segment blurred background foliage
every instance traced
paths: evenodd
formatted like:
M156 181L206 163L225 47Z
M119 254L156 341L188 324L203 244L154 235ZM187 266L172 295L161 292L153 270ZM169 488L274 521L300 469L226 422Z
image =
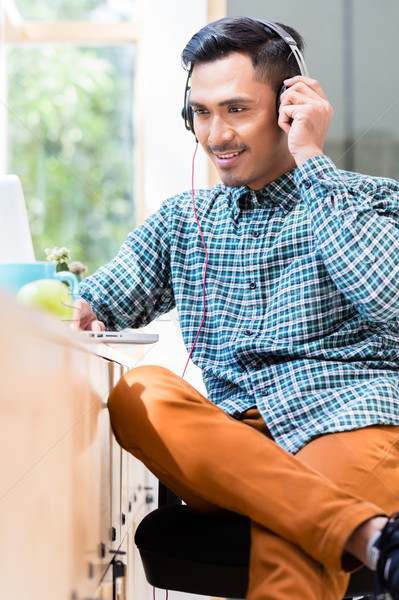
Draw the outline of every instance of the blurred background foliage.
M22 179L37 260L45 260L45 247L66 246L71 250L71 259L83 261L89 268L89 273L112 258L135 223L134 206L135 175L134 170L134 75L135 49L133 45L87 47L43 44L11 46L8 52L8 172L16 174ZM93 8L94 0L77 0L68 6L79 5L80 9ZM52 6L55 11L58 5L69 5L63 0L56 0ZM35 4L28 0L30 17ZM23 1L19 0L18 4L23 15Z

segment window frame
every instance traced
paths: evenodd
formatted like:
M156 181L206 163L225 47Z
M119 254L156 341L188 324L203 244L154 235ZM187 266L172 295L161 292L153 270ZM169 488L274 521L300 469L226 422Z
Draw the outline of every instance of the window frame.
M48 21L44 22L24 20L14 0L4 0L0 8L0 126L3 133L0 138L0 176L5 175L7 170L7 79L6 46L11 43L15 45L34 44L47 44L96 45L124 45L135 44L136 50L135 114L139 113L142 104L140 92L142 87L139 80L141 71L140 62L141 27L139 23L126 21L112 24L96 23L84 20L70 21ZM138 223L144 219L144 196L142 188L138 180L135 185L135 207ZM136 115L132 116L137 124L136 132L138 164L137 175L141 180L141 160L144 134L142 126L137 122Z

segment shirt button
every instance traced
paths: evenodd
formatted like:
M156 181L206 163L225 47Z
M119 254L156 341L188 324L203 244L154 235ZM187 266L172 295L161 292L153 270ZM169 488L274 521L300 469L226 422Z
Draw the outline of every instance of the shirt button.
M260 236L260 232L258 231L253 231L252 233L252 237L254 238L258 238Z
M253 331L248 329L246 329L245 331L244 329L244 334L245 336L249 336L253 335Z
M249 288L251 289L255 289L257 286L256 282L253 281L249 283Z
M307 189L309 189L312 185L311 181L307 179L305 180L304 181L304 187Z

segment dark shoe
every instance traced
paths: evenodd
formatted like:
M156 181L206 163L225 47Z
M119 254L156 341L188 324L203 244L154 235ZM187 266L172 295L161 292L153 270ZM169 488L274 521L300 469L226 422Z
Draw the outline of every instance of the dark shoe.
M377 578L376 585L376 599L385 598L384 594L389 593L393 600L399 600L399 511L391 516L383 529L379 538L375 544L379 550L380 554L377 564L376 574Z

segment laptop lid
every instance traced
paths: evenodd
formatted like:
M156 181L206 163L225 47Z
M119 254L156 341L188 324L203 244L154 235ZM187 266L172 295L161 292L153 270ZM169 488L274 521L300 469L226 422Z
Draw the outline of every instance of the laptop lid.
M22 186L18 176L9 174L0 178L0 262L28 262L35 261L35 257Z

